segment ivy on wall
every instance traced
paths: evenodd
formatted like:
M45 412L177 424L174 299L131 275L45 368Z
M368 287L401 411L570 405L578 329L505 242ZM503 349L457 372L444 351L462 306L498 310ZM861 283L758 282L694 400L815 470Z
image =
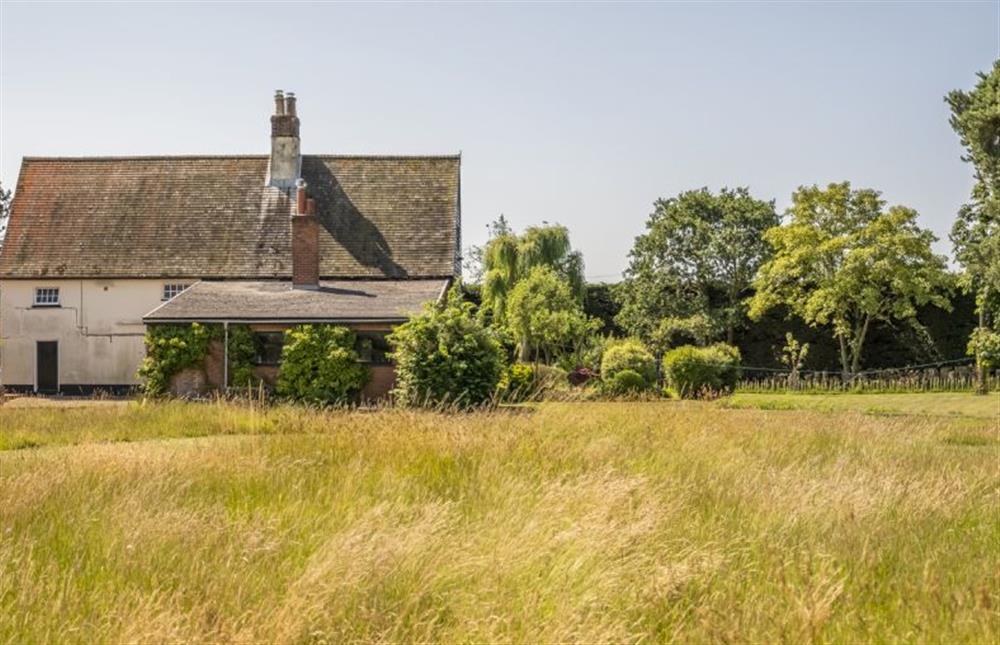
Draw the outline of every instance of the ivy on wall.
M277 388L279 395L298 401L322 405L349 402L369 380L370 373L367 367L359 362L359 357L355 349L356 337L353 331L343 326L305 324L286 330Z
M146 355L138 371L138 376L144 380L144 391L151 396L159 396L167 393L172 376L187 368L201 364L207 356L210 342L221 337L222 331L221 326L209 326L195 323L188 325L152 325L148 327L144 339Z
M260 381L254 372L254 360L258 353L257 338L247 325L231 325L228 331L228 346L227 351L229 368L229 385L233 387L256 387Z

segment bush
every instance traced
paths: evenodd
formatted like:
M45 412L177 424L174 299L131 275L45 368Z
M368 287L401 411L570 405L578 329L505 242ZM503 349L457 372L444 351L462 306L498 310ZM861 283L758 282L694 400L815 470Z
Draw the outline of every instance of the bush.
M535 371L530 364L522 363L516 363L509 366L504 372L498 385L497 392L500 399L509 402L518 402L526 400L534 394L535 386Z
M144 380L143 389L147 395L156 396L166 394L170 385L170 379L180 371L199 364L205 359L211 340L219 337L221 329L216 326L206 326L195 322L188 325L152 325L148 327L144 340L146 351L146 355L138 371L138 376Z
M277 393L297 401L324 405L347 402L353 398L367 382L370 375L367 367L359 363L355 348L355 334L347 327L332 325L315 325L305 324L286 330L277 387Z
M739 377L740 352L736 347L720 343L706 347L684 346L671 350L664 356L663 363L664 376L668 386L684 398L698 397L710 393L733 391Z
M612 382L616 374L625 370L630 370L640 375L648 387L656 382L656 371L655 358L639 339L630 338L612 342L605 348L601 361L601 378L608 382Z
M637 394L644 391L649 388L649 383L636 371L629 369L624 369L614 374L610 381L606 381L610 393L618 395Z
M258 385L259 381L254 372L253 360L257 354L257 343L253 333L247 325L230 325L228 332L228 352L229 370L228 379L230 387L254 387Z
M387 338L394 349L392 356L396 362L396 386L394 393L401 405L432 405L447 402L465 407L482 405L492 398L504 369L504 361L501 348L493 334L473 314L473 305L462 300L460 286L456 285L449 293L444 305L428 304L423 312L396 328Z

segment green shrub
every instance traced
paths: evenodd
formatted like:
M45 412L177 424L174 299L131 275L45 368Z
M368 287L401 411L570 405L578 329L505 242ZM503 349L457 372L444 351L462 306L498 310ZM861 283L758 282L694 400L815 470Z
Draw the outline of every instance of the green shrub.
M355 334L346 327L334 325L315 325L305 324L286 330L280 369L277 382L277 393L297 401L324 405L348 402L353 398L367 382L370 375L366 366L358 362L358 356L355 350Z
M528 363L514 363L507 367L502 376L498 385L497 392L500 399L509 402L518 402L526 400L534 394L535 388L535 369Z
M647 385L653 385L656 380L656 369L655 358L640 340L631 338L611 342L605 349L601 361L601 378L608 382L612 382L616 374L625 370L630 370L640 375Z
M255 387L258 383L259 379L255 376L253 362L258 350L254 334L247 325L230 325L228 332L228 359L229 365L228 384L233 387Z
M720 343L708 347L682 346L668 352L663 358L663 373L668 386L684 398L698 397L710 393L730 391L734 389L739 377L740 353L736 347Z
M442 304L428 304L423 311L395 329L388 339L394 350L392 355L396 363L396 387L393 392L401 405L430 405L449 403L465 407L482 405L492 399L504 369L504 361L500 346L494 336L473 313L473 305L462 300L460 288L457 284L448 294L446 302Z
M156 396L166 394L169 388L171 378L180 371L199 364L205 359L211 340L219 337L222 329L216 326L206 326L195 322L188 325L152 325L148 327L144 339L146 355L138 371L138 376L144 380L143 389L147 395Z
M609 382L608 388L612 394L621 395L636 394L648 389L649 383L636 371L629 369L625 369L615 373Z

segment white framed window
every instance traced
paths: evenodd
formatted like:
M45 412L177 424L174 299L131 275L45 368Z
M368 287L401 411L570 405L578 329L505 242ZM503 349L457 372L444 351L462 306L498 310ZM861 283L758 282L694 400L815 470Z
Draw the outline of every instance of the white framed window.
M59 298L59 288L53 287L36 287L34 290L34 298L33 305L37 307L57 307L60 305Z
M168 283L163 285L163 291L161 299L163 301L167 301L178 295L189 287L189 284L177 283Z

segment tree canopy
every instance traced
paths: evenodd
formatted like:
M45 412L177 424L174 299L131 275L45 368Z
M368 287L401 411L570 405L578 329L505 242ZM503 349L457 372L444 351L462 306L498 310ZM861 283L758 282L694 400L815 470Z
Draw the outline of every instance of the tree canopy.
M990 338L1000 332L1000 59L989 74L980 73L976 87L970 93L955 89L945 97L952 111L950 122L966 151L962 159L974 165L975 181L970 202L961 207L951 233L956 259L964 270L962 277L963 286L975 293L980 320L978 328L970 341L970 351L976 354L980 378L980 390L985 389L984 374L988 360L984 348L1000 345L1000 337Z
M677 332L704 343L724 333L729 343L745 315L744 298L758 267L768 257L769 247L763 240L764 231L781 223L772 202L756 199L744 188L723 188L717 195L706 188L684 192L673 198L657 200L646 226L646 232L636 238L624 282L616 289L621 308L617 321L628 331L646 340L667 339Z
M584 269L582 254L572 249L567 228L563 226L546 224L528 228L519 236L508 229L499 233L488 242L483 252L483 283L482 300L484 309L493 316L494 322L503 323L507 321L507 300L518 282L528 276L535 267L547 267L566 283L572 295L578 302L582 302L585 290L583 273Z
M559 354L567 351L577 353L588 335L596 332L601 325L596 319L588 319L584 313L580 302L566 281L547 265L534 266L526 277L518 282L510 294L507 303L507 323L519 345L521 361L542 357L548 364Z
M831 184L825 189L817 186L803 187L794 193L789 223L769 230L765 237L774 249L774 256L761 267L754 282L756 291L750 303L750 315L756 319L773 306L784 305L810 325L830 325L839 345L841 365L845 379L855 375L860 369L863 346L872 322L913 319L918 305L929 303L945 308L950 307L946 292L950 282L944 257L932 253L933 234L916 225L917 211L901 206L886 207L878 192L870 189L852 190L848 182Z

